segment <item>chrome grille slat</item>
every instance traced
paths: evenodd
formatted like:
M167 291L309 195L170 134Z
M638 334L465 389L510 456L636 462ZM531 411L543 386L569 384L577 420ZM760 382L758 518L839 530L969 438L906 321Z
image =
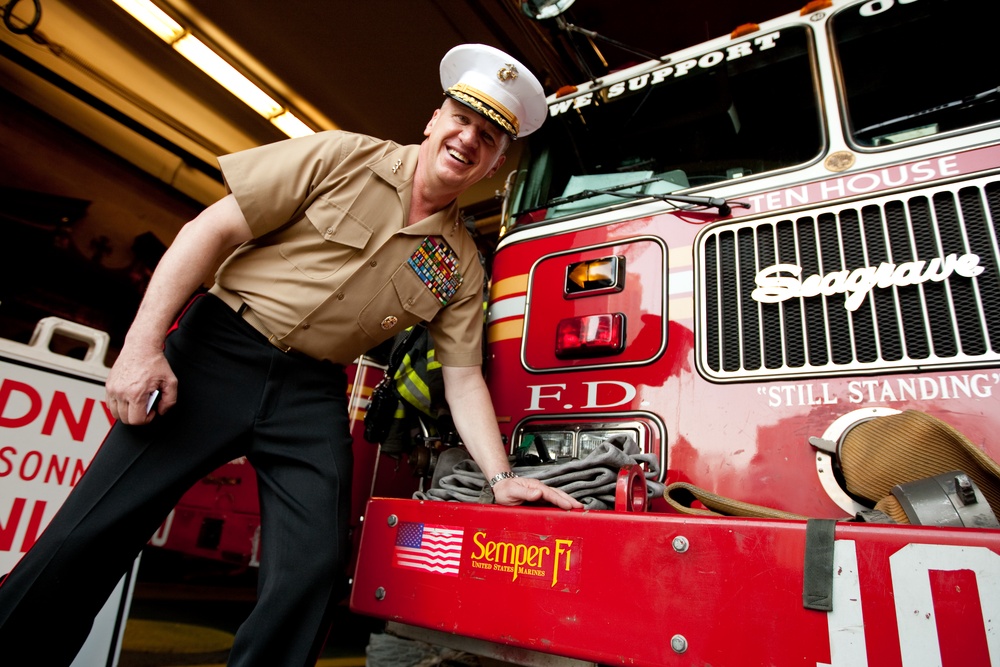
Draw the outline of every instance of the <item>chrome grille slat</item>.
M1000 360L1000 240L994 223L1000 210L1000 180L986 178L898 195L875 198L860 203L820 208L798 214L718 225L701 234L696 249L698 362L703 374L722 381L805 375L826 375L935 367L960 367ZM844 308L844 294L797 297L776 303L760 303L751 298L757 272L780 262L802 266L802 277L876 266L883 262L901 263L968 253L978 254L983 272L973 279L955 274L943 281L872 289L854 312Z

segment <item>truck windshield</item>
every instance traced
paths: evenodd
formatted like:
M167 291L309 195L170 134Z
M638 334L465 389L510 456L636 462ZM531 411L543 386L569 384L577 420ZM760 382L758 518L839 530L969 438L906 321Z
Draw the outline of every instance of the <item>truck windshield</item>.
M870 2L846 8L832 19L832 31L839 60L846 100L846 111L853 141L860 147L884 146L995 122L1000 118L1000 72L990 64L995 58L993 24L970 15L955 3L944 0L922 0L918 2Z
M812 160L820 154L823 142L817 92L812 73L808 28L792 27L756 35L688 60L676 60L593 91L556 100L550 106L550 116L541 129L529 138L512 191L507 214L517 224L542 221L630 201L619 197L600 195L573 199L572 194L642 182L635 191L661 194L704 186L798 165ZM575 199L567 203L549 204L550 200Z

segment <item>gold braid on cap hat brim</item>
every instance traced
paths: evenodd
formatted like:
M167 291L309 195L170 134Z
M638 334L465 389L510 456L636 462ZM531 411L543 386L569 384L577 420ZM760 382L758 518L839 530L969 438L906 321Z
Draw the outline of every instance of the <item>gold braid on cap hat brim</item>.
M519 130L519 122L515 115L504 106L490 96L466 84L459 83L449 88L447 94L468 105L498 125L513 137L517 137Z

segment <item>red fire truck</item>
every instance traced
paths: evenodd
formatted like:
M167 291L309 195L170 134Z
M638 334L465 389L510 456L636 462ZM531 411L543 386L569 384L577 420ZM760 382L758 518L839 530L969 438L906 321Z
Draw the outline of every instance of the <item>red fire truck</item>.
M376 497L368 505L351 603L356 611L390 620L394 632L526 664L902 666L1000 664L1000 529L971 526L831 522L870 509L847 489L836 450L857 426L908 411L931 415L961 432L992 461L1000 460L1000 237L1000 86L993 63L991 22L955 0L825 0L676 53L561 90L549 99L549 120L522 148L522 161L507 183L501 237L491 266L486 373L502 431L513 454L530 442L562 458L582 457L613 435L628 435L659 461L664 483L688 483L711 493L821 521L677 513L661 499L638 504L627 473L616 510L574 512ZM399 544L415 530L451 538L436 554L447 566L417 569L401 559ZM829 584L824 607L807 604L813 582Z

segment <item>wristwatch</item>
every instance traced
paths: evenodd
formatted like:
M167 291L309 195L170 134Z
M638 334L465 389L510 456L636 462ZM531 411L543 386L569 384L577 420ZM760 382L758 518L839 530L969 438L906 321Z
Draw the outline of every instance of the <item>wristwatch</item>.
M517 477L517 474L511 471L505 471L497 474L488 481L490 488L493 488L496 484L502 480L507 479L513 478Z

